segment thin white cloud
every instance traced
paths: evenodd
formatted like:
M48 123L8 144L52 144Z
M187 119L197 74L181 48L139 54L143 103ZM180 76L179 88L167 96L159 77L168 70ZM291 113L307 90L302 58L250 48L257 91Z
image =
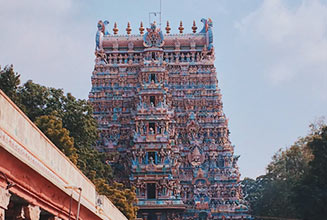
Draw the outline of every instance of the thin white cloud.
M4 0L0 0L1 7L0 10L1 14L9 14L15 11L20 13L15 15L19 18L22 14L37 14L35 15L44 14L56 14L66 12L72 9L72 0L55 0L57 1L49 0L10 0L12 1Z
M265 0L259 8L234 25L240 31L243 39L247 39L257 45L259 49L255 55L259 57L265 56L268 60L264 70L266 75L271 82L275 84L287 83L298 77L309 77L321 86L326 85L326 81L322 84L321 80L325 80L327 72L327 6L319 1L302 1L300 5L295 7L287 6L285 2L280 0Z
M48 0L18 1L7 1L3 2L0 0L0 30L3 30L0 36L0 65L13 64L16 71L21 74L22 82L30 79L47 86L63 88L70 88L65 92L72 92L75 96L86 98L88 90L83 91L79 88L86 88L90 85L89 78L92 67L93 55L90 46L94 39L93 34L91 40L87 33L93 33L93 30L87 30L90 26L88 22L84 22L75 19L78 7L73 0L60 0L52 1ZM80 77L84 73L88 77Z

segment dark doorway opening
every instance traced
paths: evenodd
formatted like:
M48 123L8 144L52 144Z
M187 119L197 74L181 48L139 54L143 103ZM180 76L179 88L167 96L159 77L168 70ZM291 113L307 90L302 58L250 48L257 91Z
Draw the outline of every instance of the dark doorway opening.
M150 104L154 106L156 105L155 100L155 96L150 96Z
M147 186L147 198L150 199L156 199L156 184L154 183L148 183Z
M199 215L199 220L207 220L207 216L209 215L205 212L201 212Z
M155 123L151 122L149 124L149 132L150 134L154 134L155 132Z
M156 75L154 74L150 74L150 81L152 81L156 82Z
M157 220L157 216L155 214L151 213L150 215L149 213L148 220Z
M152 157L154 163L156 164L155 156L155 152L148 152L148 160L150 163Z

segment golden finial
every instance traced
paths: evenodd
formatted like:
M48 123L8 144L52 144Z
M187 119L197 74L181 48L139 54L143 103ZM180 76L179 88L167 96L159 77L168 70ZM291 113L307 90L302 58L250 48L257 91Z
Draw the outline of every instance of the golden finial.
M180 33L182 34L184 29L183 26L182 21L180 21L180 25L178 29L179 29Z
M130 22L128 22L126 30L126 31L129 36L131 32L130 23Z
M145 30L143 26L143 21L142 23L141 21L139 30L141 35L143 35L144 31Z
M118 33L118 30L116 22L115 21L113 31L115 35Z
M195 23L195 19L193 22L193 26L192 27L193 33L196 33L197 27Z
M166 29L166 33L169 34L171 29L169 25L169 21L167 21L167 25L165 29Z

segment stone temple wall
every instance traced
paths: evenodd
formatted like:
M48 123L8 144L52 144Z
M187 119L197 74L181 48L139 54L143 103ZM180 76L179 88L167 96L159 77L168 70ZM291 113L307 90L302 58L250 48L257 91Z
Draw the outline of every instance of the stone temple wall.
M193 33L183 34L182 22L179 27L180 34L169 34L171 28L167 25L165 34L154 24L145 30L141 22L140 35L132 35L129 23L125 35L117 35L118 29L115 23L112 36L107 29L108 22L99 21L96 37L95 66L92 76L92 89L88 97L94 107L94 114L99 123L100 137L96 147L102 151L117 155L111 161L118 177L136 187L140 218L148 219L252 219L247 213L247 208L242 199L240 176L237 165L238 156L234 156L234 148L229 139L228 121L224 114L214 61L212 23L211 19L202 19L203 29L198 32L194 21L192 29Z

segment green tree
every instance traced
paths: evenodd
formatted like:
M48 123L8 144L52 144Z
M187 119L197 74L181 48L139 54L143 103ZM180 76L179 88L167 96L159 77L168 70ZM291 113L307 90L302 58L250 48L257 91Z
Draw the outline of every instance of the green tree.
M39 116L52 114L55 111L57 117L61 118L64 127L70 131L70 136L74 137L74 143L76 148L83 147L89 147L94 146L98 136L97 123L93 116L93 108L87 101L83 100L77 99L69 93L65 96L62 89L49 88L35 83L29 80L19 89L18 94L20 98L20 103L21 107L28 117L33 121Z
M128 219L132 220L136 218L137 211L138 209L134 204L137 200L134 188L130 189L124 187L124 185L120 183L114 182L109 185L104 179L100 178L99 178L94 181L94 182L96 186L99 193L104 195L108 197L115 205Z
M93 116L93 108L87 101L83 100L77 99L69 93L63 99L61 115L63 121L64 127L71 131L71 136L74 137L75 145L78 149L79 146L86 147L90 147L94 146L96 141L98 137L97 123Z
M106 162L107 158L105 154L99 152L95 149L91 147L82 147L77 149L77 152L79 156L77 164L79 169L90 179L101 178L105 179L109 184L109 182L113 177L112 169L111 168Z
M94 182L99 192L105 195L130 219L135 219L137 209L134 205L136 201L136 196L133 189L128 189L122 184L113 182L113 174L110 166L106 163L107 159L107 155L99 152L93 147L98 137L97 123L93 116L93 107L85 100L77 99L69 93L65 96L62 89L49 88L35 83L29 79L23 86L19 86L19 75L13 71L12 66L0 72L0 88L11 98L15 97L15 102L25 113L55 145L69 157L86 176Z
M0 66L0 88L10 99L16 103L18 101L17 98L18 98L17 94L17 90L20 83L20 75L16 72L14 72L13 67L13 65L9 65L11 66L4 66L6 67L2 70Z
M294 190L295 191L294 202L297 208L297 210L300 214L302 219L307 220L314 220L325 219L327 215L327 211L326 207L327 201L327 159L327 125L322 126L314 132L312 138L307 145L310 149L314 158L309 162L309 168L300 182L296 186Z
M19 88L18 93L19 98L20 96L20 106L21 108L30 119L34 122L36 118L44 115L47 115L51 112L46 112L48 98L50 95L49 89L47 87L34 83L30 80L23 85L23 86Z
M308 168L309 161L313 158L310 149L306 146L313 136L309 135L307 137L301 138L289 148L285 150L279 150L273 157L271 162L267 167L267 173L255 179L257 180L246 179L242 182L246 201L248 201L250 205L251 214L259 216L268 216L290 218L296 218L300 216L293 201L294 195L294 188L298 182L302 179Z
M62 121L58 117L51 115L45 115L43 116L37 117L35 123L39 128L57 147L76 165L78 156L74 147L74 140L73 138L69 136L69 131L66 129L62 127Z
M244 199L247 203L250 213L255 214L261 213L260 212L260 202L262 199L264 187L266 186L265 182L266 180L264 175L261 176L257 177L255 180L250 178L245 178L241 181L241 185Z

